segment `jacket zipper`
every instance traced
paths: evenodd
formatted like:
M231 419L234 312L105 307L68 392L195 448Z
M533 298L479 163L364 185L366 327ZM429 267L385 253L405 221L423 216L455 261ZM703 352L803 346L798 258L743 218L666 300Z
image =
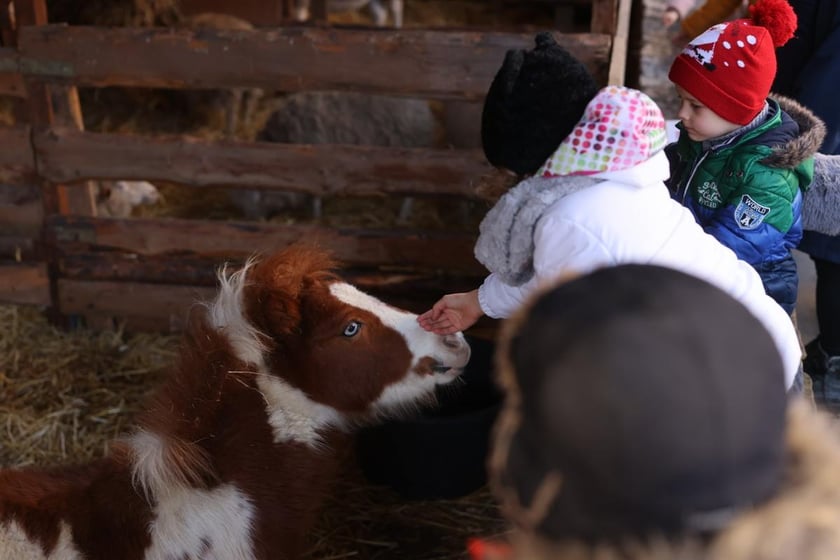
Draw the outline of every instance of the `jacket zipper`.
M685 200L687 196L688 186L690 185L697 170L702 163L710 152L708 151L704 151L699 158L696 159L692 167L691 172L687 180L683 184L683 192L681 202L685 206Z

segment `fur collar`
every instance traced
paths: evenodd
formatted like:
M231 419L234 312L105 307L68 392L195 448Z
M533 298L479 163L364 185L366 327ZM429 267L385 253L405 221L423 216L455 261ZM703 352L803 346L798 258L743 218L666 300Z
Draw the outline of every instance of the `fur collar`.
M800 133L796 138L772 149L772 154L761 162L771 167L786 168L792 168L797 166L817 152L823 141L826 133L824 123L818 118L809 109L789 98L774 94L772 97L787 114L799 125Z
M805 190L802 210L803 228L831 236L840 235L840 156L830 156L817 153L824 139L826 132L824 123L811 111L794 100L774 93L771 97L798 125L801 132L796 138L782 145L774 147L771 154L761 162L771 167L786 168L793 168L803 163L807 158L814 157L814 174L811 184Z
M764 162L777 167L792 167L801 163L804 158L814 156L814 177L804 196L802 209L803 229L833 236L840 235L840 156L815 153L822 143L826 133L824 123L804 106L786 97L775 95L773 97L784 111L788 113L799 125L801 133L798 138L782 146L775 148L773 154Z

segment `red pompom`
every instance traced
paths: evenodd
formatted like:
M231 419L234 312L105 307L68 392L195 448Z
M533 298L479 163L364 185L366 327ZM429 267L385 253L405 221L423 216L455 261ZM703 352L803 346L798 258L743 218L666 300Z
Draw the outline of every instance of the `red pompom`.
M792 7L787 0L759 0L749 8L751 18L754 24L766 28L771 36L775 47L780 47L793 37L797 26L797 17Z

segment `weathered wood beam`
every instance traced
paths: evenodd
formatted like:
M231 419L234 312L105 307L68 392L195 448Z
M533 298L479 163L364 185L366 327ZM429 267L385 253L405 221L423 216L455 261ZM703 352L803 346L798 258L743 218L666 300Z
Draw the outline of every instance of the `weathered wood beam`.
M191 308L197 301L210 301L217 292L217 286L193 285L174 285L143 282L96 281L72 278L61 278L59 282L59 299L62 310L66 313L81 315L100 324L119 322L126 325L127 331L140 330L166 332L182 331ZM464 291L475 287L475 279L457 279L447 284L421 277L380 274L357 275L351 272L340 274L349 282L390 304L418 313L426 310L446 291ZM484 318L474 329L475 333L494 333L495 321Z
M208 258L180 255L155 255L151 256L103 251L69 253L60 258L60 273L63 278L75 280L126 282L214 287L217 283L217 271L224 265L238 267L245 262L245 258L235 259ZM434 292L439 296L442 292L444 284L449 291L457 287L465 290L474 288L484 275L484 271L457 274L446 271L423 271L400 270L392 265L380 268L372 266L362 267L343 267L339 272L341 276L366 290L388 295L392 298L414 298L418 292Z
M22 125L11 127L0 127L0 183L18 184L34 181L35 165L30 138L30 127Z
M0 302L22 305L34 305L45 306L50 304L49 282L46 264L42 263L0 263Z
M24 97L26 93L24 82L22 77L19 73L18 55L16 49L9 47L0 47L0 95L19 97Z
M161 331L177 331L183 328L189 308L197 301L202 301L211 298L215 292L215 288L196 286L177 286L161 284L148 284L124 282L95 282L78 280L60 279L58 283L58 291L59 305L63 313L109 317L124 318Z
M618 9L618 0L591 0L592 10L592 16L590 26L591 33L598 34L606 34L611 35L615 33L617 25Z
M88 252L93 248L100 250L114 250L143 255L181 255L220 260L245 258L251 254L271 252L296 242L310 242L332 250L336 258L349 266L387 266L414 269L439 270L450 273L481 273L484 269L472 256L475 234L429 231L337 229L311 225L286 225L175 219L160 220L148 219L112 219L54 215L47 218L46 243L63 254Z
M118 179L159 180L195 186L237 186L294 190L319 195L389 193L474 196L473 181L491 169L479 150L446 150L357 146L301 145L231 141L211 141L181 137L154 137L131 135L89 133L71 129L60 128L39 132L34 139L41 175L51 182L73 182L84 179Z
M631 16L632 0L618 0L618 7L615 31L611 50L608 83L614 85L624 85L627 64L629 33L630 35L630 20Z
M253 87L284 91L296 91L325 89L367 91L396 95L481 100L508 49L533 47L533 33L496 33L413 30L367 30L297 27L241 31L110 28L48 25L21 28L19 39L21 72L31 77L91 86L131 86L198 89L205 88ZM558 42L589 66L594 75L606 84L611 36L606 34L556 34Z

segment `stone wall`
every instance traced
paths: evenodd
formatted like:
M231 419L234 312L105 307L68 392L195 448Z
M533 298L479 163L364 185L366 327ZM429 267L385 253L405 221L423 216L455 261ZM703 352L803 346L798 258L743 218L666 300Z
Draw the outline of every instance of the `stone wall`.
M640 62L638 87L652 97L660 106L667 119L676 119L677 99L672 83L668 80L667 74L674 57L679 53L680 49L672 44L671 39L676 33L678 24L668 29L663 26L661 18L667 4L668 0L642 0L643 12L641 24L641 35Z

